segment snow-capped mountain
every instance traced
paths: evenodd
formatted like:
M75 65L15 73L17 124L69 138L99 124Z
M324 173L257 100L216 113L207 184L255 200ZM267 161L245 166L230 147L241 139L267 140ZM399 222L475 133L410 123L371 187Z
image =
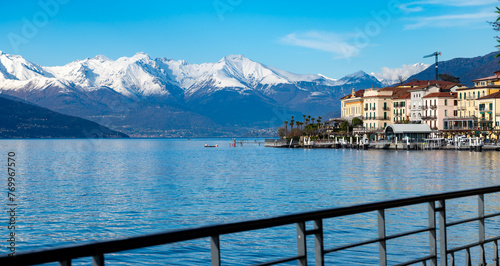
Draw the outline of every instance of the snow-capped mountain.
M412 65L404 65L400 68L396 68L392 69L387 67L382 67L381 72L377 73L371 73L371 75L378 79L384 86L388 86L396 84L406 80L410 77L416 74L421 72L429 67L431 65L421 63L417 63Z
M133 135L146 131L161 135L170 130L191 130L201 125L205 128L232 127L239 125L267 127L276 127L291 114L321 115L331 112L338 112L339 98L350 92L353 88L378 87L382 85L377 79L361 71L337 80L319 74L305 75L292 73L253 61L241 55L226 56L216 63L190 64L182 60L175 60L164 58L153 59L144 53L112 60L102 55L72 62L64 66L44 67L28 61L20 56L10 55L0 52L0 93L5 93L62 113L84 117L103 124L102 119L106 120L106 125Z

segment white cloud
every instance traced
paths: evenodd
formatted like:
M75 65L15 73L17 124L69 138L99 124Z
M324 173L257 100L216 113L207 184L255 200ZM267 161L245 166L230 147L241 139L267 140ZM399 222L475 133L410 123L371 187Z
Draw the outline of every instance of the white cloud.
M479 22L484 23L489 20L493 20L496 16L495 12L485 11L479 11L481 12L474 13L451 15L446 15L426 17L418 17L408 18L406 19L414 21L413 23L404 25L404 29L408 30L412 30L427 27L451 27L464 26Z
M474 1L468 0L423 0L421 1L414 1L400 4L399 7L403 12L407 13L411 13L420 12L425 10L424 6L434 6L438 5L443 6L468 7L476 7L494 4L499 2L496 0L472 0Z
M355 35L343 35L327 32L312 31L304 33L292 33L287 35L281 39L282 42L291 45L329 52L334 54L336 58L350 58L359 55L361 49L355 45L348 43L353 41L351 40L357 36Z

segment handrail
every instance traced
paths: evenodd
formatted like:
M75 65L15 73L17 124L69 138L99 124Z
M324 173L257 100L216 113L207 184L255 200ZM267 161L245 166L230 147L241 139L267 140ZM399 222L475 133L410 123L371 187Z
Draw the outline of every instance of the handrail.
M211 238L215 236L218 242L218 236L229 234L294 224L302 224L309 221L319 221L325 219L370 212L427 203L442 202L446 200L500 192L500 186L487 187L429 195L383 201L337 208L320 210L263 219L207 226L189 229L175 230L166 232L91 243L20 253L14 256L0 255L0 265L27 265L61 261L70 261L74 258L103 256L101 254L113 253L128 250L204 238ZM384 242L389 239L432 230L436 231L436 227L425 228L392 236L384 236L375 240L365 241L364 243ZM312 234L322 234L322 228L304 232L304 236ZM303 259L303 255L282 259L277 261ZM445 207L441 207L433 209L434 212L443 212ZM339 250L338 247L322 252L323 254ZM483 221L491 215L479 217ZM275 264L272 262L262 264L267 265Z

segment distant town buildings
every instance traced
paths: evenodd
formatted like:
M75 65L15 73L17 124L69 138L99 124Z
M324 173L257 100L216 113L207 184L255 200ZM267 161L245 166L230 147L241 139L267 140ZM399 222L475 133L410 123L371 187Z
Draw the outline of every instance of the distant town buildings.
M351 121L355 117L363 119L363 131L381 132L390 124L398 124L409 123L429 125L431 129L445 133L462 133L467 134L468 131L500 131L500 70L492 76L474 80L474 87L468 87L457 83L442 81L413 81L385 88L371 88L356 91L353 89L352 93L341 98L341 119Z

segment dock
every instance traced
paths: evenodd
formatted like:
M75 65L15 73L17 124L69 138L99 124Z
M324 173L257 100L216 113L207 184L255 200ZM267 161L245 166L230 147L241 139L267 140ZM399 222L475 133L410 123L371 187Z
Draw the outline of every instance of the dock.
M486 151L500 151L500 145L496 144L484 144L471 142L471 144L443 145L439 143L427 142L397 143L385 141L368 142L368 143L361 142L353 143L340 140L325 140L305 142L295 141L289 141L274 139L265 139L265 147L282 148L296 148L315 149L319 148L326 149L347 149L366 150L370 149L387 150L419 150L423 151L428 150L446 150L469 151L479 152Z

